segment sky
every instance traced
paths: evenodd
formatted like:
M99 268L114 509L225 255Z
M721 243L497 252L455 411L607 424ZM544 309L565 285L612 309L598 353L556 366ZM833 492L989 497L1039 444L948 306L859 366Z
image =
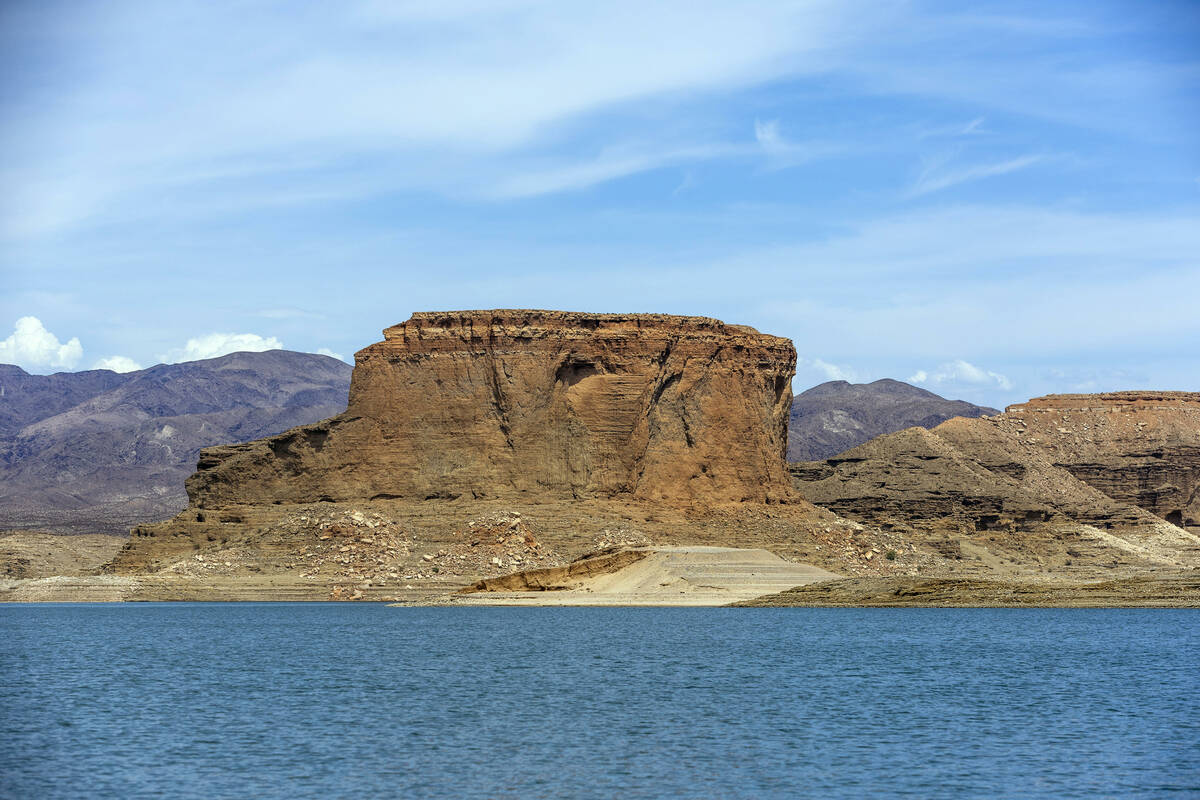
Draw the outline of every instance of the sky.
M1193 2L704 2L381 2L14 2L0 4L0 358L37 373L97 368L130 369L248 349L283 347L346 358L416 310L533 308L706 315L793 339L798 353L796 392L826 380L901 379L946 396L999 407L1049 392L1200 388L1200 4Z

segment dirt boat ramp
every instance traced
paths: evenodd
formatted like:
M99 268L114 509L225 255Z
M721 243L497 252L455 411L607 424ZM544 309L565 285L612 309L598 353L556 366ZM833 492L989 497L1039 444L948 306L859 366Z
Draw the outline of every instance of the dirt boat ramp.
M451 596L454 605L537 605L626 606L721 606L812 583L837 579L838 575L811 565L789 562L764 549L695 546L622 549L585 558L562 567L521 572L477 582Z

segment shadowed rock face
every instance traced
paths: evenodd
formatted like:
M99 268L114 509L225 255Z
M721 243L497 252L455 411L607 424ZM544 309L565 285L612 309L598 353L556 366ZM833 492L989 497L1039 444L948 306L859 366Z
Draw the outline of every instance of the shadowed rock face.
M790 490L784 462L795 350L788 340L707 318L641 314L591 314L551 311L503 310L423 313L384 331L384 340L357 353L348 410L335 418L251 443L207 449L187 486L193 506L381 498L600 497L627 495L650 500L767 501L785 498Z
M1157 527L1167 522L1180 527L1200 526L1200 394L1126 392L1094 395L1052 395L1009 407L1005 414L983 419L954 418L927 432L916 428L880 437L828 460L793 465L797 489L812 501L850 517L879 525L901 524L924 529L937 525L977 531L1029 531L1048 524L1081 524L1104 530Z

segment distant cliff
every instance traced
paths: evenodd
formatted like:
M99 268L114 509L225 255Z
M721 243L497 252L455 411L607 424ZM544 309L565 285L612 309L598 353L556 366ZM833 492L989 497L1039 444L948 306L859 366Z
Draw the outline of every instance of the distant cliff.
M924 389L891 379L883 379L866 384L851 384L845 381L834 381L821 384L795 396L791 407L787 458L791 462L825 459L864 443L877 436L913 427L931 428L956 416L973 418L1001 413L996 409L978 406L959 400L948 400Z
M32 527L69 532L125 532L133 524L168 517L187 505L183 485L203 446L252 439L333 415L345 409L351 366L326 356L277 350L236 353L213 359L160 366L123 374L100 370L42 376L28 374L14 365L0 365L0 528Z
M1120 501L1136 505L1172 523L1200 529L1200 393L1140 391L1087 395L1075 394L1051 395L1008 407L1003 419L1022 438L1045 453L1053 462L1083 482Z
M664 501L767 501L791 494L783 459L795 352L790 341L708 318L642 314L590 314L555 311L503 310L419 313L384 332L384 340L357 352L348 410L332 419L252 443L207 449L187 485L193 506L386 498L585 498L625 496Z

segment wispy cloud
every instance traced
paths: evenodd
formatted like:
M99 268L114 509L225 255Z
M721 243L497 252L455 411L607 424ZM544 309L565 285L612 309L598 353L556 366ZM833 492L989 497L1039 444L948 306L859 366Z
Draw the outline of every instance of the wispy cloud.
M972 135L986 132L983 128L984 118L978 117L969 122L960 130L959 135Z
M815 373L822 376L828 381L837 381L858 382L862 379L859 372L846 366L835 364L819 358L801 358L797 360L798 372Z
M398 191L431 192L455 198L521 198L584 188L660 166L728 157L729 138L694 136L681 149L679 133L712 122L708 109L746 89L809 81L851 92L846 105L866 104L873 98L926 97L966 104L980 112L953 132L962 138L983 132L984 111L1038 114L1096 128L1134 119L1140 130L1173 131L1191 106L1194 69L1128 57L1100 64L1076 56L1062 68L1058 44L1079 39L1095 50L1111 32L1103 25L1033 15L949 15L920 4L814 0L728 4L620 0L600 6L525 0L465 0L428 6L367 1L311 5L283 19L275 6L238 6L236 27L222 3L190 5L127 1L89 10L30 5L11 37L28 28L39 36L37 48L9 47L22 56L21 73L34 76L6 96L0 145L9 156L1 176L0 231L19 239L46 237L123 215L126 222L156 216L341 203ZM804 94L792 102L769 104L754 133L769 170L795 166L838 151L856 151L870 138L867 126L837 127L815 141L810 130L828 110L794 120L810 103ZM1029 167L1039 157L1029 155L923 175L914 196ZM1140 97L1151 97L1159 114L1115 114ZM643 147L596 152L594 132L603 140L643 142ZM1033 56L1023 51L1032 36L1047 45ZM792 114L785 122L771 116L781 106Z
M764 121L756 120L754 128L756 142L768 159L767 164L770 169L781 169L797 166L821 158L844 153L847 145L824 142L801 142L789 140L781 133L779 120Z
M908 378L910 382L918 384L950 384L993 385L1004 390L1011 390L1014 386L1007 376L994 371L983 369L963 359L956 359L940 365L931 373L921 369Z
M941 163L925 167L910 191L910 196L918 196L940 191L964 183L1011 173L1028 168L1044 160L1042 155L1030 154L999 162L978 164L948 168Z
M783 137L777 120L766 122L756 120L754 124L754 145L738 142L714 142L688 145L648 144L609 148L593 158L578 160L560 159L558 163L549 164L534 162L522 169L520 159L512 159L519 172L496 181L483 190L483 195L492 199L528 197L580 190L610 181L658 169L721 160L751 161L764 159L767 169L782 169L841 154L847 150L845 145L822 142L796 142Z
M373 176L369 189L428 184L457 193L478 174L481 194L505 160L493 160L563 135L572 120L669 96L698 96L827 68L836 56L825 43L835 30L848 37L846 4L815 0L795 5L764 2L703 8L678 0L648 6L628 0L599 6L517 1L461 4L433 15L408 4L385 10L376 2L313 5L281 22L275 7L240 7L238 25L231 28L227 10L214 3L189 6L133 2L70 16L46 10L47 48L64 92L12 96L0 140L15 167L2 177L12 201L3 212L9 233L47 234L110 209L115 198L154 207L146 192L170 190L177 203L183 187L236 184L247 176L301 173L309 178L305 191L318 199L331 193L348 177ZM511 197L568 189L646 168L648 156L633 155L536 177L502 176Z
M713 145L700 145L656 151L636 152L610 151L588 160L531 167L524 171L499 180L484 190L485 196L494 199L531 197L548 194L581 190L606 182L660 168L720 157L744 155L746 149L735 146Z
M918 139L940 138L947 137L951 138L977 136L990 133L985 127L985 117L976 117L965 123L935 126L924 128L917 133Z

